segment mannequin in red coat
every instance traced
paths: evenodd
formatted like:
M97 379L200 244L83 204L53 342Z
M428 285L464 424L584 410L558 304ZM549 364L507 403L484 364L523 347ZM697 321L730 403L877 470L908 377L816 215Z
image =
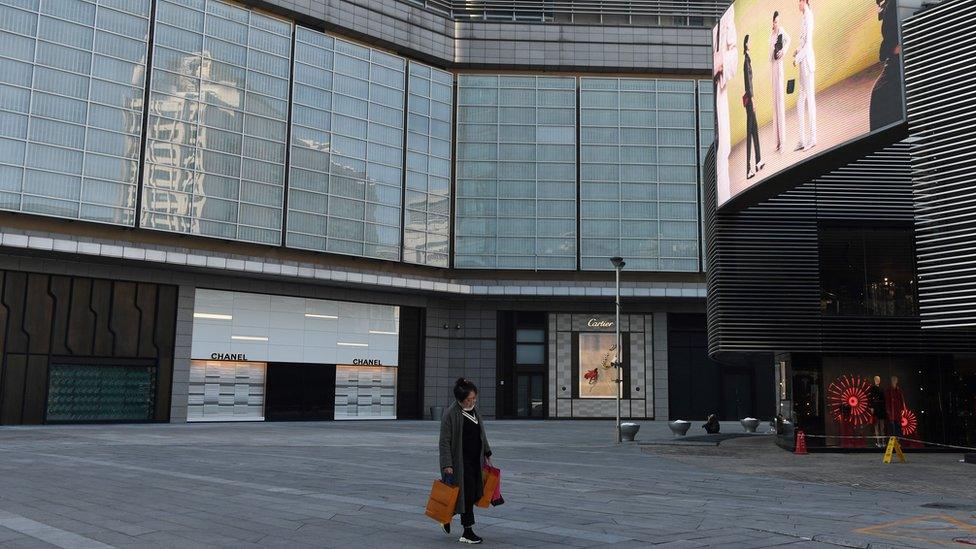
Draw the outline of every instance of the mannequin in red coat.
M892 434L898 436L903 435L902 426L902 414L907 408L907 404L902 390L899 385L899 378L895 376L890 377L891 387L885 392L886 400L887 416L890 423Z

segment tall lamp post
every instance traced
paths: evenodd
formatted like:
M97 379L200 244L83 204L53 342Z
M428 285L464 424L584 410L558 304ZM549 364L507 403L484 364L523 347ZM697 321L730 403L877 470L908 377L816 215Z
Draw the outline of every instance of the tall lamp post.
M621 403L623 378L622 373L621 350L620 317L620 278L621 272L625 265L625 261L620 257L614 257L610 259L615 271L615 334L616 352L614 360L614 368L616 376L615 382L616 384L616 422L615 426L616 436L616 443L621 443Z

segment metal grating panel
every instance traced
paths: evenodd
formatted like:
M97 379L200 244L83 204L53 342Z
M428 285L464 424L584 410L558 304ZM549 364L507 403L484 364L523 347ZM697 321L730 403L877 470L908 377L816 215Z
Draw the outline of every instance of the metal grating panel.
M906 59L906 82L910 133L917 146L913 151L917 260L920 310L923 328L976 327L976 195L972 183L972 166L976 158L976 130L972 122L972 106L976 93L976 82L968 62L976 53L976 27L971 22L976 13L976 0L959 0L944 3L907 20L902 28Z
M620 1L586 0L401 0L407 3L423 7L458 20L512 21L521 22L562 22L647 25L709 26L722 14L729 4L728 0L638 0Z

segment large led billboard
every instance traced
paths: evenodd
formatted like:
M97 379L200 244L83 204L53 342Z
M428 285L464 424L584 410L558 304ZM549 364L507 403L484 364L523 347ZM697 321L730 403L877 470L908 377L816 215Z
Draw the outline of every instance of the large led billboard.
M901 122L905 119L900 37L896 0L735 0L713 29L713 77L715 84L717 206L763 181L840 146Z

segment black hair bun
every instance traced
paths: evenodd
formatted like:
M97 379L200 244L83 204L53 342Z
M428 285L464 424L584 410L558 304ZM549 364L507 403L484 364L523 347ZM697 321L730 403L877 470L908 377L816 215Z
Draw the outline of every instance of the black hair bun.
M461 377L456 382L453 391L456 400L460 402L465 400L471 392L478 393L478 390L475 384L465 378Z

